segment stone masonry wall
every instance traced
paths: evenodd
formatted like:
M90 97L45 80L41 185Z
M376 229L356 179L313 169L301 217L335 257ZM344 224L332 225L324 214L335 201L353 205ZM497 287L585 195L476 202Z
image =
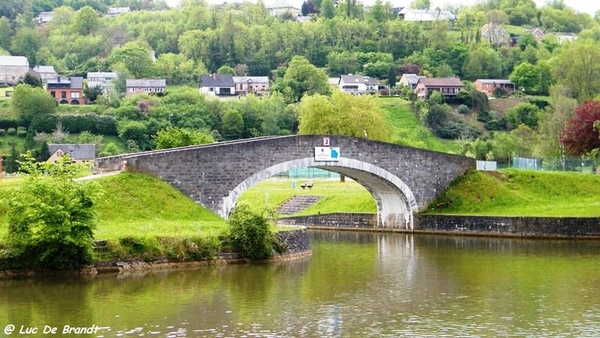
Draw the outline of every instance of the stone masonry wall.
M415 232L449 233L453 234L509 236L522 237L545 237L568 238L600 238L600 218L566 217L562 218L544 217L501 217L438 215L417 215L415 222Z
M282 224L296 225L310 227L314 226L334 228L341 228L346 229L350 228L357 229L375 229L377 226L377 214L359 213L333 213L331 214L323 214L303 216L298 216L286 218L281 218L278 222Z

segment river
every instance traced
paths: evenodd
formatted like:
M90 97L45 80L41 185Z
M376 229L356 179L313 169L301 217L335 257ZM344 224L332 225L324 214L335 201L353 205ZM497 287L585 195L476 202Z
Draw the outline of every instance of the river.
M313 256L299 261L271 264L212 266L195 269L114 276L43 278L0 281L0 337L65 336L62 332L70 332L70 336L118 337L440 337L600 337L600 242L532 240L371 233L310 231Z

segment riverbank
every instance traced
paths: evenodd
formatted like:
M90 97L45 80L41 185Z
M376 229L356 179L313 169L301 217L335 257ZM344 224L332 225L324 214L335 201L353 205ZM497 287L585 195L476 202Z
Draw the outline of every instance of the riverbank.
M244 257L239 253L227 250L219 252L215 257L193 261L172 259L165 257L160 257L148 260L140 259L127 259L112 261L99 261L95 264L83 267L77 270L63 271L33 270L0 270L0 279L13 278L24 278L48 276L93 276L101 274L112 274L119 275L141 273L152 271L199 268L208 266L257 263L271 263L298 260L311 256L312 252L306 228L301 227L296 230L277 232L275 236L275 245L280 251L261 261L253 261Z

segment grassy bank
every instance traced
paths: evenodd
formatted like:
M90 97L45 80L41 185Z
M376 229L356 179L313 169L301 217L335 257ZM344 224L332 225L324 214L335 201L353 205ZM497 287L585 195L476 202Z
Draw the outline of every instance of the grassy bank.
M588 174L555 172L521 171L511 169L497 172L471 172L455 181L431 206L427 213L479 215L518 216L577 217L600 217L600 176Z
M122 173L118 175L100 178L93 181L98 187L99 196L96 204L97 220L97 227L94 234L95 239L106 241L106 246L99 256L99 260L132 259L152 259L162 257L174 259L201 259L211 257L223 247L222 238L229 231L225 221L210 211L199 206L174 188L163 182L145 175ZM0 195L16 187L22 182L22 178L5 178L0 183ZM6 210L0 205L0 239L7 234Z

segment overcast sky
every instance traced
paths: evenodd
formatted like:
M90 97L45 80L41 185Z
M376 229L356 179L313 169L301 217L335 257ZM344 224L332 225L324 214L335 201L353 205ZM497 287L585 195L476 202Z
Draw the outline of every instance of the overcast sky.
M600 0L563 0L566 5L575 9L578 11L588 13L593 16L596 11L600 10ZM474 5L478 0L432 0L432 7L438 7L436 6L444 7L445 4L450 4L454 5L463 4L469 6ZM303 0L263 0L266 5L277 3L291 3L299 7L302 5ZM411 0L390 0L394 6L404 7L410 4ZM165 0L170 6L174 6L179 3L179 0ZM540 7L546 4L547 0L534 0L539 7ZM206 0L211 3L221 3L227 1L221 0ZM371 4L375 2L375 0L362 0L363 3L367 4ZM234 2L237 0L231 0L228 2ZM384 4L387 1L383 0Z

